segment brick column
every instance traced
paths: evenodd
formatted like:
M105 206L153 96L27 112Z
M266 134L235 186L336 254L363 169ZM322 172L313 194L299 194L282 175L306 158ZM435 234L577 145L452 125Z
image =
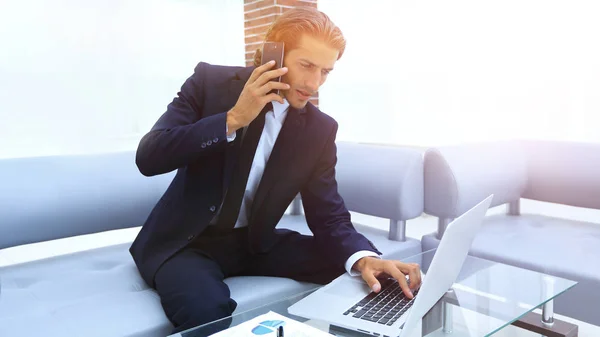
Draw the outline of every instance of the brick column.
M244 0L245 57L246 66L253 65L253 58L255 51L261 47L266 31L271 23L280 15L291 8L302 6L306 6L317 7L317 0ZM318 107L318 94L311 98L311 103Z

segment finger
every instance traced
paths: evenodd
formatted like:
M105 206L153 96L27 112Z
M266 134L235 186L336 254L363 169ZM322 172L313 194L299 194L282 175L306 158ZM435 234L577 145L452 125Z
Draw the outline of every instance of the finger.
M408 264L397 261L396 262L397 268L398 268L403 272L409 276L410 284L410 288L414 290L415 289L419 287L421 283L421 277L420 268L418 264L410 263Z
M247 83L251 84L255 82L257 78L258 78L265 72L274 66L276 62L272 60L256 68L255 69L251 74L251 75L248 80Z
M400 287L407 298L412 299L414 296L412 291L409 286L405 277L403 277L398 279L397 278Z
M279 95L275 93L268 94L270 95L264 96L267 98L267 102L277 101L282 104L284 104L284 99Z
M283 67L278 69L267 71L260 75L254 83L254 84L258 86L262 86L268 82L281 76L287 73L287 67Z
M373 291L377 293L381 290L381 286L379 282L371 270L366 270L362 272L362 276L365 281Z
M412 292L409 287L405 276L398 267L396 263L390 262L392 263L386 263L384 270L387 273L398 281L400 287L408 298L413 298L413 296Z
M422 283L422 277L420 265L419 265L415 263L413 264L416 269L415 275L416 274L417 283L416 287L419 287Z
M260 87L260 89L256 92L260 95L264 95L271 91L271 90L278 89L283 90L287 90L291 87L288 84L279 82L271 81Z

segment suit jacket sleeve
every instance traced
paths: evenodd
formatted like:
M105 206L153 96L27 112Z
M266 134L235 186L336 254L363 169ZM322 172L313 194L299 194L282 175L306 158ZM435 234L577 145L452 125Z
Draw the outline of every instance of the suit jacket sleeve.
M159 119L150 131L140 141L136 155L136 163L141 173L148 176L166 173L184 166L206 155L225 149L227 144L226 129L226 112L216 114L204 117L203 113L205 76L205 64L201 63L195 69L194 74L186 80L177 96L168 106L167 110Z
M355 230L351 222L350 214L346 208L342 199L338 192L335 176L335 167L337 160L335 140L337 129L336 123L325 147L318 163L308 183L301 192L307 223L323 252L337 264L344 265L348 258L357 251L366 250L381 254L371 242Z

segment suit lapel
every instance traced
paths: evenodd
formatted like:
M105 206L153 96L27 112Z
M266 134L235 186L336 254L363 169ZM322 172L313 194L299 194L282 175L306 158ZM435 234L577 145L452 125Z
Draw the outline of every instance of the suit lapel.
M293 167L289 164L292 163L298 150L298 137L302 134L306 121L306 106L302 109L296 109L290 106L286 119L279 134L264 171L253 202L251 207L250 222L252 224L252 217L263 203L276 182L284 176L284 167ZM236 74L236 78L230 82L227 94L222 97L222 104L226 109L230 109L234 106L251 74L255 67L241 68ZM227 147L225 159L225 170L224 193L229 186L231 171L235 165L235 161L239 154L242 135L242 128L236 132L236 139L231 146Z
M302 133L306 122L305 120L306 108L299 110L290 106L286 119L275 143L256 193L252 204L249 223L252 223L252 218L263 202L276 182L284 176L285 171L293 166L295 156L298 151L298 138Z

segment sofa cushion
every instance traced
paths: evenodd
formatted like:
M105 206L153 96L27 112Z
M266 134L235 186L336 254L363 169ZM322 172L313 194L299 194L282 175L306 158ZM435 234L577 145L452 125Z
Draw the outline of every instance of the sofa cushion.
M577 281L577 285L562 296L557 297L555 310L559 313L594 324L600 324L600 318L597 314L596 304L600 302L600 270L595 262L600 255L600 224L577 221L538 215L530 215L512 216L499 214L485 217L482 229L475 239L470 252L471 255ZM435 235L428 235L422 238L423 250L436 248L439 243Z
M64 336L69 335L102 336L156 336L168 334L172 328L161 309L159 297L142 280L128 252L129 244L122 244L91 250L0 268L0 281L2 289L0 296L0 335L7 336L21 335L26 330L28 335Z
M388 239L388 231L357 223L354 223L354 226L357 231L362 234L374 244L384 257L393 254L394 257L406 257L416 255L421 253L421 244L419 240L408 238L403 242L393 241ZM276 228L290 229L305 235L312 235L312 234L305 221L304 215L285 215L280 221Z
M142 280L128 251L130 244L121 244L27 263L0 268L0 336L37 335L54 336L166 336L171 332L172 326L164 314L158 295ZM224 281L230 286L232 296L238 303L237 313L310 289L316 285L275 277L234 277Z
M0 268L0 336L30 335L61 336L75 335L90 336L164 336L171 332L172 326L164 314L158 295L143 281L128 251L131 244L127 243L29 262ZM233 277L225 280L230 288L232 297L238 304L236 314L313 288L318 285L274 277ZM358 224L356 228L375 244L386 255L409 256L421 253L421 246L419 240L409 239L405 242L388 241L386 231ZM277 227L291 229L307 235L311 235L303 216L285 215Z
M319 285L310 283L300 282L290 279L275 277L253 276L243 276L239 277L230 277L224 281L229 287L231 292L231 296L238 304L234 313L239 313L280 300L284 298L293 296L302 292L317 288Z
M472 252L480 256L493 255L501 256L508 262L514 263L519 262L523 267L566 277L589 278L600 279L600 268L590 268L589 262L600 256L600 224L596 224L578 221L535 215L511 216L500 214L486 217L482 231L474 240Z

